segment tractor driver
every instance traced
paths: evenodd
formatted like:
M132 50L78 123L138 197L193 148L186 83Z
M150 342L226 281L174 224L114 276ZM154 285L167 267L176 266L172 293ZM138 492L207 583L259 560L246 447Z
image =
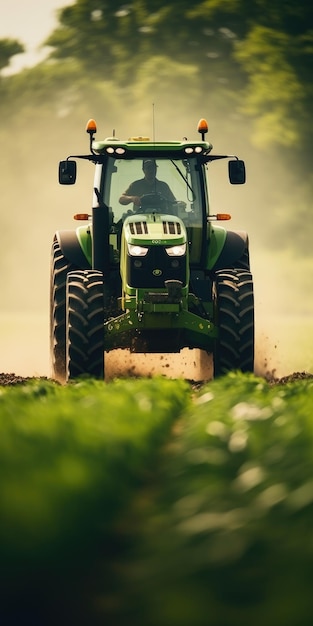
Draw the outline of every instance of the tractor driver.
M165 182L161 181L156 178L157 166L154 159L144 159L142 167L144 174L144 178L135 181L131 183L124 193L120 196L119 201L121 205L127 205L133 202L134 208L141 206L141 197L146 194L157 193L163 196L168 202L172 203L176 201L176 200L169 186Z

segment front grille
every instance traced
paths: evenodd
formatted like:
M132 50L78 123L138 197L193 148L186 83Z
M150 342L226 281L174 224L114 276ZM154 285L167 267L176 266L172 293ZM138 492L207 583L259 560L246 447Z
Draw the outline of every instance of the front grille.
M179 222L169 221L163 221L163 230L164 234L173 234L180 235L181 233L181 225Z
M130 231L132 235L137 235L148 234L148 230L147 223L146 221L141 221L139 222L130 222L129 227L130 227Z
M186 283L186 256L178 257L170 257L166 252L163 246L151 246L145 257L133 257L128 254L127 261L127 283L131 286L137 288L147 288L152 289L164 288L164 284L166 280L180 280L184 286Z

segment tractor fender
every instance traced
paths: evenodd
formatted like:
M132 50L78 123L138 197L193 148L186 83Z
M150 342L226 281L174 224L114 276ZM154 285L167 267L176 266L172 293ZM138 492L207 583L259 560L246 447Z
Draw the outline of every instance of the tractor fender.
M249 241L247 233L243 231L224 231L224 237L218 238L220 241L219 249L217 253L211 261L209 268L211 270L217 271L217 270L229 267L233 267L236 263L244 254L248 252L249 246Z
M76 230L67 230L57 231L55 235L58 242L61 250L64 256L68 261L76 266L81 269L90 269L91 265L85 253L81 244L81 240L80 233Z

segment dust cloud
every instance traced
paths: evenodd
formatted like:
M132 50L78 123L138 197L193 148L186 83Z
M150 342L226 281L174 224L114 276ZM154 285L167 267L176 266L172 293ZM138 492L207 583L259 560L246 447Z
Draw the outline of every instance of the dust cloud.
M0 368L1 372L13 372L25 376L49 376L49 266L51 242L55 231L59 229L76 228L71 216L75 213L88 211L91 205L93 176L93 165L78 161L78 181L75 187L60 187L57 181L58 161L71 154L88 152L88 139L85 133L85 118L80 123L64 121L41 128L42 142L37 141L35 159L29 133L24 137L22 128L15 131L20 149L18 164L18 183L13 149L9 150L0 184L2 203L0 210L2 223L1 250ZM214 146L214 152L236 154L246 160L247 182L244 187L232 186L228 183L226 161L217 162L209 166L212 212L228 212L232 213L232 221L226 225L230 229L248 231L250 240L251 268L254 276L256 313L256 352L255 371L261 375L275 371L277 376L283 376L295 371L313 371L312 339L313 335L312 302L307 294L310 273L307 268L313 265L313 260L306 259L306 271L288 249L288 240L284 245L285 252L276 249L270 243L270 236L275 228L275 207L268 201L270 188L288 178L283 166L270 163L252 147L245 128L237 123L233 135L223 134L223 121L213 117L209 124L209 136ZM122 355L107 355L107 377L127 375L156 375L183 376L189 379L211 378L213 364L201 354L188 350L181 355L136 357L136 363ZM200 117L206 116L206 111L200 110L187 117L175 120L175 133L169 129L169 122L160 116L157 122L157 139L197 138L196 125ZM127 116L117 130L117 136L127 137L131 134L150 134L151 125L150 113L145 115ZM111 135L117 121L105 116L98 120L99 138ZM144 120L143 129L139 119Z
M207 381L212 379L213 375L213 362L212 355L208 355L203 351L195 349L193 351L187 348L176 354L132 354L127 350L115 350L105 355L105 362L106 380L110 380L115 377L158 376L165 376L168 378L183 378L192 381Z

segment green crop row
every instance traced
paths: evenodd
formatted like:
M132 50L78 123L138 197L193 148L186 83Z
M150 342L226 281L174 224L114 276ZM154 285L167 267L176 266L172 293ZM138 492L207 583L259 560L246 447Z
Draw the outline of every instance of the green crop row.
M129 565L129 601L134 607L134 624L139 614L143 622L153 626L168 624L172 626L261 626L265 625L306 626L312 624L313 536L313 381L309 380L271 387L263 380L249 375L231 374L223 379L209 383L198 395L180 423L179 431L163 460L161 482L157 498L150 504L149 521L144 530L145 542L138 536L138 551L140 555L140 576L136 561ZM135 608L134 599L138 586L141 590ZM131 585L137 571L136 584Z
M174 421L181 412L189 396L189 389L186 383L161 380L117 381L107 385L101 382L85 381L65 387L39 380L22 386L0 388L0 592L5 598L0 605L0 610L12 602L12 596L20 596L20 606L29 601L29 595L36 590L37 603L49 601L49 587L60 590L68 578L79 577L98 554L100 545L111 545L119 516L127 515L127 507L132 495L153 467L159 448L168 436Z
M14 388L0 388L0 550L1 586L0 616L21 623L22 616L35 626L59 623L161 626L278 626L312 626L311 585L313 570L313 381L309 379L273 387L256 376L233 373L192 392L186 382L161 379L117 381L108 384L86 381L64 387L41 381Z
M97 382L85 381L67 388L41 381L26 385L0 390L0 504L2 512L0 526L0 559L19 560L32 554L32 559L57 558L56 546L76 547L77 540L88 530L90 536L100 526L106 530L112 526L118 510L125 506L131 491L135 488L162 442L167 436L173 422L186 403L187 384L162 380L158 381L147 380L130 383L118 381L107 386Z

